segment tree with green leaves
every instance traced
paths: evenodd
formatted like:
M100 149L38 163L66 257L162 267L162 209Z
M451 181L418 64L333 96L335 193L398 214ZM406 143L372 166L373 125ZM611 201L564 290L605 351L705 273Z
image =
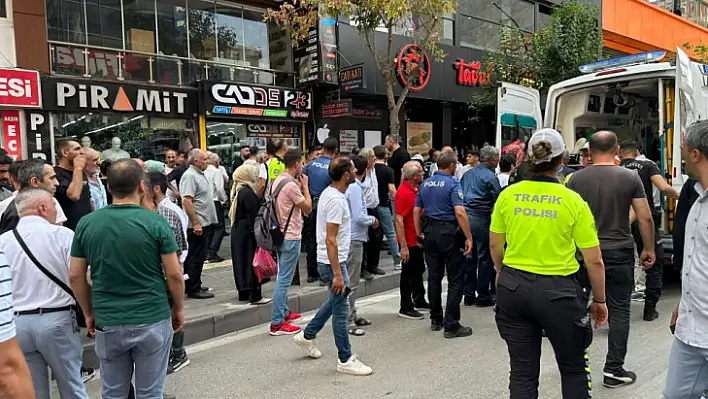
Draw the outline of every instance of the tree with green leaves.
M524 33L517 27L501 27L499 48L487 51L485 55L485 70L490 74L492 82L505 82L522 85L538 89L543 93L553 84L581 75L577 67L584 64L596 61L601 58L602 42L602 33L599 24L600 13L597 6L581 3L577 0L565 0L562 4L553 8L551 24L538 30L533 34ZM497 98L496 87L490 84L472 99L473 106L478 107L495 105Z
M396 60L398 49L393 47L393 34L405 35L416 48L418 56L425 51L439 61L445 56L438 46L442 15L454 13L457 6L457 0L295 0L293 2L281 5L278 10L269 9L265 18L289 29L294 45L302 42L307 38L309 30L317 25L320 15L329 15L351 20L366 47L369 51L385 84L391 134L399 134L400 127L399 112L413 84L419 80L425 72L421 67L422 62L404 62L400 68ZM382 30L387 39L383 48L375 46L374 32ZM402 71L409 79L397 94L397 74ZM411 58L417 58L415 52Z
M693 56L701 63L708 64L708 46L702 42L695 43L697 44L686 43L682 46L687 50L693 52Z

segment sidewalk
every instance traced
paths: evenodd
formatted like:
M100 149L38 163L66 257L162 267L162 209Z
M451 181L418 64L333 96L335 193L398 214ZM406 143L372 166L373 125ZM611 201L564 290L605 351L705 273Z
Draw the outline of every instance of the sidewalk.
M203 285L211 288L215 298L202 300L185 299L185 345L189 345L268 322L271 318L271 304L263 305L252 305L239 302L233 275L230 250L230 237L226 236L219 253L226 261L214 264L205 264L202 279ZM319 286L319 282L306 283L307 275L305 253L300 255L300 276L301 286L291 286L289 290L289 306L292 311L300 313L317 309L328 295L326 288ZM392 257L382 250L380 267L388 273L369 281L362 281L357 292L357 297L369 296L396 288L399 284L400 271L393 271ZM83 333L84 351L84 366L97 367L98 363L93 347L93 341ZM272 298L275 284L275 279L263 286L263 297Z

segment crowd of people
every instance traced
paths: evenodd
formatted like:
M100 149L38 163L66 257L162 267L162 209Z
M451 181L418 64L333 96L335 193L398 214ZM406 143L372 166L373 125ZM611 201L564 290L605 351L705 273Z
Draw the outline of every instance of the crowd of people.
M363 336L371 323L356 307L356 292L361 282L386 273L380 266L380 254L388 252L400 277L400 318L423 320L428 312L431 329L450 339L471 336L473 329L460 323L460 305L494 308L498 330L508 346L511 364L511 398L537 398L542 336L551 340L560 368L563 398L590 398L591 390L587 350L592 340L592 329L610 321L603 385L614 389L635 382L637 374L624 368L628 340L631 300L644 300L644 321L655 321L661 292L663 256L658 232L660 217L654 190L678 201L675 244L686 250L677 254L685 277L681 302L671 318L676 333L665 390L666 398L697 398L707 389L705 328L708 312L701 294L705 285L703 215L704 185L708 185L708 124L699 121L688 129L683 149L690 180L680 194L665 181L655 164L641 156L641 147L635 142L622 142L610 131L596 132L581 149L582 168L568 168L569 154L558 131L540 128L527 142L515 142L500 150L488 145L466 151L463 166L455 149L430 150L427 160L400 147L398 136L387 136L383 145L338 155L338 141L331 137L305 154L280 139L270 140L264 154L256 147L241 147L230 177L217 154L197 149L184 153L168 150L163 161L131 159L100 163L99 154L70 139L56 142L57 163L54 167L39 160L16 161L0 152L0 343L3 366L15 371L0 386L10 398L49 398L49 369L63 397L87 398L84 384L96 371L82 367L81 327L87 327L100 363L103 398L170 396L164 393L165 376L189 365L182 329L185 298L208 299L215 295L201 280L204 263L224 261L218 254L225 236L230 236L233 271L239 301L261 306L273 302L269 335L290 335L311 359L323 356L314 339L330 317L338 355L337 372L354 375L369 375L374 371L356 357L349 336ZM259 246L253 225L264 207L272 207L276 216L273 227L282 237L272 254L278 265L273 299L264 297L261 286L269 280L258 277L253 265ZM300 253L306 252L307 282L325 286L331 293L305 328L296 323L303 317L288 308L288 287L299 282ZM442 303L444 276L448 277L446 305Z

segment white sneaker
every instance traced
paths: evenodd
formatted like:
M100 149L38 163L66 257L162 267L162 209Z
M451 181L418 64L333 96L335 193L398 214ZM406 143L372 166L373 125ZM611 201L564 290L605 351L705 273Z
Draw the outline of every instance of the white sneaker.
M372 374L373 372L372 368L364 364L357 359L356 360L356 356L352 355L347 362L343 363L338 359L337 372L358 376L367 376Z
M272 298L268 298L264 297L263 298L256 302L249 303L252 305L264 305L269 303L272 302Z
M300 332L293 336L293 341L302 349L303 349L307 356L311 358L316 359L320 358L322 355L321 351L315 347L313 340L307 340L304 335L304 331L300 331Z
M394 271L400 271L402 270L402 266L401 262L397 262L399 263L395 263L393 267Z

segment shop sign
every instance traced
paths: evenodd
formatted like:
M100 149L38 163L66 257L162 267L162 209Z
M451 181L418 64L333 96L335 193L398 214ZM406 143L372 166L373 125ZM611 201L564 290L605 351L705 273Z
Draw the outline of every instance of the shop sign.
M352 117L360 119L373 119L378 120L383 117L383 113L380 109L364 108L352 108Z
M211 115L217 115L252 118L254 117L305 120L310 118L312 109L312 92L286 88L250 85L251 84L219 83L203 82L205 95L206 114Z
M197 91L167 87L122 84L109 82L93 83L89 81L52 78L44 81L43 90L45 101L44 110L73 112L92 111L107 111L150 114L162 116L173 116L190 117L198 113L197 104Z
M340 88L345 91L350 91L363 88L367 88L364 81L364 67L362 63L361 65L349 66L349 67L340 69L339 74L339 80Z
M27 140L25 144L27 148L28 157L32 159L41 159L45 161L52 161L51 146L51 137L49 113L40 111L25 112L26 119L25 124L28 130L27 135Z
M464 59L460 58L453 63L453 68L458 71L457 74L456 81L458 85L469 86L479 86L489 84L491 81L491 77L489 73L481 70L482 65L480 61L472 61L468 63L465 63Z
M41 108L42 104L41 99L40 76L38 71L34 71L18 69L10 69L0 68L0 106L7 107L32 108Z
M21 159L22 151L20 137L20 111L16 110L6 110L2 112L3 132L3 147L14 160Z
M352 108L352 99L346 99L345 100L335 101L322 104L321 108L320 115L322 119L331 119L351 116Z
M74 47L55 45L55 50L54 67L55 71L62 74L83 75L86 73L86 61L88 61L89 73L93 76L103 76L109 78L117 78L119 75L119 70L121 66L121 55L117 52L108 52L80 47Z
M320 16L317 25L310 28L306 37L294 51L295 65L297 73L297 85L306 85L318 83L338 84L337 61L338 57L337 34L337 24L336 19L325 16Z
M413 44L406 44L400 51L397 57L396 63L397 77L400 84L405 87L410 79L409 91L419 91L424 89L429 82L431 75L431 63L428 55L420 46Z

